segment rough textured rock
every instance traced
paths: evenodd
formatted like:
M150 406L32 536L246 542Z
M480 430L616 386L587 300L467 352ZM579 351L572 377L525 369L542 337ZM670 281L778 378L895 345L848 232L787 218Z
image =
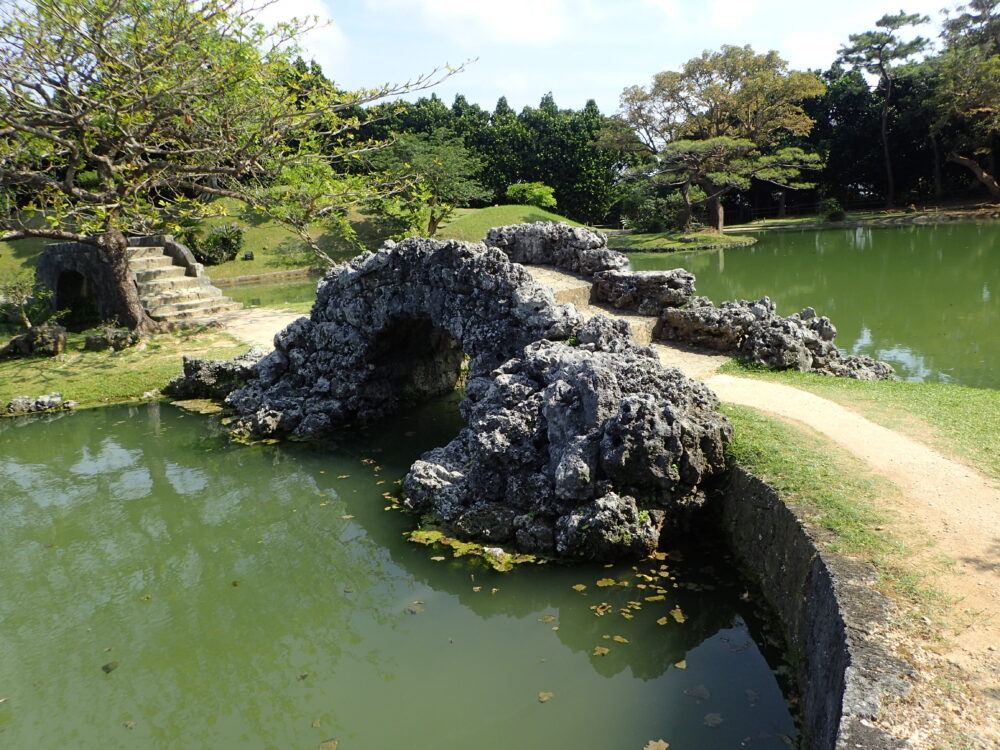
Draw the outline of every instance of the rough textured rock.
M24 396L13 398L2 412L9 415L15 415L72 409L77 406L77 402L73 400L63 400L60 393L54 393L34 398Z
M598 272L621 269L629 265L626 256L608 248L606 235L583 227L572 226L566 223L537 222L535 223L497 227L490 229L484 241L487 246L499 248L515 263L553 266L589 277Z
M228 402L241 416L237 428L247 434L313 436L345 423L371 421L396 410L401 403L452 391L460 375L465 354L469 356L469 377L483 377L530 343L541 339L567 339L583 323L573 306L556 304L551 291L533 282L523 267L510 263L502 251L479 244L413 238L366 253L330 271L320 283L311 317L297 320L275 337L275 350L261 360L249 385L230 395Z
M35 326L24 333L14 337L0 348L0 359L6 359L24 357L33 355L50 356L56 356L61 354L65 351L66 341L66 328L53 323L48 323L43 325Z
M101 333L85 337L84 349L90 351L101 351L109 349L119 351L135 345L140 339L138 332L126 329L108 327L103 329Z
M817 316L812 307L787 317L777 315L774 303L766 297L756 301L732 301L716 306L705 297L696 297L687 307L662 309L660 335L663 340L678 341L729 353L772 369L793 369L858 379L891 379L895 370L889 365L866 356L844 356L833 343L837 330L826 316Z
M678 523L704 500L703 484L723 468L723 446L731 431L711 391L660 365L653 350L636 346L625 322L598 317L585 324L574 307L556 304L552 295L497 249L478 244L412 239L361 256L332 270L320 284L310 319L300 318L275 337L275 351L258 361L246 386L231 393L226 401L241 415L236 430L254 436L313 436L345 423L370 421L390 413L408 398L420 399L454 389L465 353L470 359L462 412L467 425L449 445L430 451L413 465L403 488L408 507L437 516L457 534L488 544L559 556L598 559L643 555L656 547L662 528Z
M414 510L431 512L476 540L513 545L522 551L576 558L603 559L643 555L656 548L663 525L678 522L703 501L703 482L723 468L723 448L732 428L716 410L719 402L709 389L684 377L678 370L661 368L653 350L636 346L623 323L596 316L580 329L576 347L564 342L537 341L489 375L470 378L461 407L467 426L449 445L430 451L414 464L404 483L405 503Z
M593 278L593 294L596 301L608 303L617 309L635 312L641 315L659 316L664 308L681 306L688 303L693 297L695 292L694 284L695 276L684 269L679 268L665 271L653 271L631 272L616 270L597 272Z
M164 389L166 395L179 400L204 398L218 400L222 400L234 390L245 385L250 378L257 363L267 353L261 347L253 347L245 353L230 360L220 360L183 357L183 373L170 381Z

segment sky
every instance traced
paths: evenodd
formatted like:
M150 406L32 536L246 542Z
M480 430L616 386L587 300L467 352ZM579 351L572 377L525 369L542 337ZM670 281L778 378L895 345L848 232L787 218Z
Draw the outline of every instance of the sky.
M750 45L757 51L777 50L793 69L827 69L850 34L872 29L882 14L900 12L900 0L586 0L276 0L260 18L268 23L293 17L319 16L326 24L304 37L305 56L315 59L339 86L352 90L408 81L439 68L467 63L464 70L428 91L404 97L411 99L435 93L450 104L458 92L491 112L502 95L515 110L536 105L544 94L551 91L558 107L578 109L593 98L606 115L617 111L621 90L630 85L647 85L655 72L678 69L686 60L725 44ZM928 14L933 22L913 31L936 40L943 7L953 5L949 0L903 0L906 12Z

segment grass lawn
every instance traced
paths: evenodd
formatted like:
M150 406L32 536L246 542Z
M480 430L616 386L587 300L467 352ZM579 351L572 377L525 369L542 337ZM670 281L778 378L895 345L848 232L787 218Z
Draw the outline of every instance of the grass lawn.
M669 232L638 234L622 234L609 237L608 245L612 248L625 251L684 251L713 248L750 245L756 242L756 238L744 236L705 231L694 233ZM681 242L682 237L695 238L694 242Z
M577 226L583 225L559 215L537 207L521 205L504 205L475 209L460 209L453 220L437 232L436 239L453 239L471 242L481 242L492 227L541 221L564 222Z
M722 366L719 371L737 376L780 382L815 393L856 411L872 421L907 435L945 453L964 458L988 476L1000 481L1000 391L942 384L895 381L863 381L790 371L775 372L758 370L733 361Z
M147 391L160 391L167 382L182 371L182 355L228 359L247 351L247 345L226 334L211 330L190 329L151 337L124 351L82 352L84 334L70 334L66 354L53 358L29 358L0 362L0 406L17 396L36 397L54 392L61 393L64 399L76 400L84 407L138 399Z

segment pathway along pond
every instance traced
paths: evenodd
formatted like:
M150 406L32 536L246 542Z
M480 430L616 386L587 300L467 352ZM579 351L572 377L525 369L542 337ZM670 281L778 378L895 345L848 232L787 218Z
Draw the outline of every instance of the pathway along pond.
M612 567L529 566L499 575L468 559L436 559L444 553L403 540L410 518L385 509L386 497L418 454L451 438L461 423L452 397L335 444L231 444L217 420L156 403L0 423L0 746L15 748L314 748L337 738L340 750L547 747L640 749L660 737L674 748L785 748L796 743L796 730L776 674L788 674L768 637L749 591L720 553L671 551L665 559Z
M759 242L751 247L726 250L660 254L629 254L634 271L684 267L697 276L696 290L716 302L769 296L785 316L809 306L830 317L838 329L837 346L851 354L866 354L893 364L900 379L948 383L984 388L1000 388L1000 222L964 222L944 224L756 233Z

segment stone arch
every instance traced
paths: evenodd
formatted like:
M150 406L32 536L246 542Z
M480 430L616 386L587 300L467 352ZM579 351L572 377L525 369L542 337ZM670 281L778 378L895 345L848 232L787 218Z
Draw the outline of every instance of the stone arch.
M99 302L93 293L92 285L84 275L74 269L65 269L59 274L55 286L54 308L67 311L61 320L69 329L82 329L100 322L101 318Z
M70 325L97 322L113 318L117 311L118 294L110 262L103 250L96 246L82 243L59 243L47 245L37 260L36 269L36 279L54 293L51 303L54 309L69 309L79 317L80 321L70 321ZM80 310L75 304L86 299L86 309Z
M534 282L522 266L511 263L502 251L479 244L411 238L364 254L330 271L319 284L311 317L299 319L275 337L275 350L258 364L253 381L229 396L229 402L242 416L238 429L253 435L317 435L341 424L372 421L394 411L409 390L414 395L440 392L455 371L458 347L469 359L469 377L483 377L535 340L566 340L582 325L582 317L571 305L558 305L550 291Z

